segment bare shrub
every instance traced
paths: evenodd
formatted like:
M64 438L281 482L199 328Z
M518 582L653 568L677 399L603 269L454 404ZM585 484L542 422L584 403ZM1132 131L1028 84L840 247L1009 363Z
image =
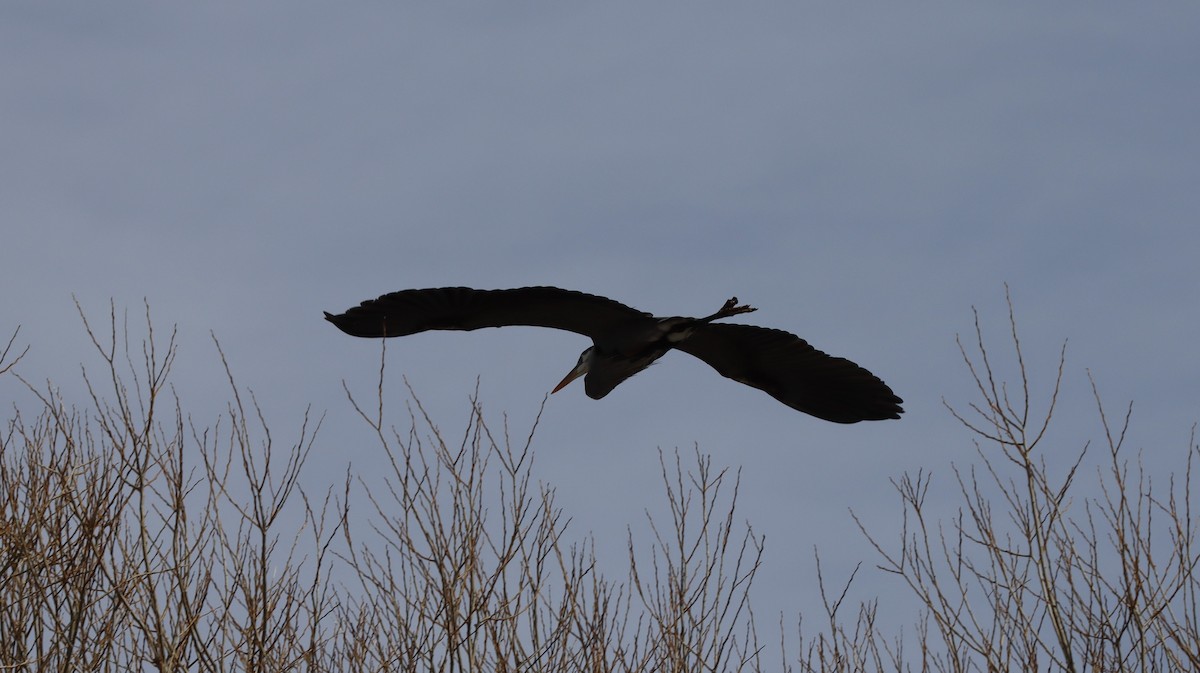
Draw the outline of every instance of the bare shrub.
M534 477L533 427L517 441L492 429L476 396L461 434L450 442L412 392L401 430L385 420L383 364L371 407L349 400L374 435L387 469L370 482L353 474L307 491L301 476L321 426L305 412L290 440L277 443L253 395L237 385L217 344L231 399L213 423L196 423L185 413L169 382L177 352L175 334L158 336L146 311L146 340L131 347L128 325L112 310L105 332L83 323L102 365L84 372L85 404L73 406L53 384L35 385L20 376L14 334L0 354L0 374L23 385L37 403L33 415L15 407L0 436L0 670L324 671L757 671L767 668L748 596L764 555L762 538L735 518L740 477L702 455L660 454L666 509L627 533L628 564L611 579L596 565L596 539L573 536L554 489ZM948 407L975 438L975 461L952 470L962 508L950 519L926 506L934 480L927 470L895 479L904 515L896 537L864 532L881 556L880 568L909 587L925 613L907 636L882 632L880 603L846 604L859 568L831 583L816 560L824 614L779 637L784 671L1200 670L1200 589L1191 479L1200 448L1192 434L1181 470L1158 481L1126 446L1131 407L1113 424L1093 382L1102 448L1081 442L1068 453L1048 440L1064 373L1065 349L1044 384L1027 368L1010 301L1011 364L1000 367L976 316L974 349L960 348L979 395L975 402ZM1094 473L1095 489L1080 485Z
M413 394L405 432L384 424L382 369L373 413L352 402L376 436L391 469L381 488L350 476L315 497L301 487L301 474L320 427L305 414L292 440L278 445L253 395L238 387L217 344L231 394L225 412L210 424L193 423L168 384L177 352L175 334L158 337L146 309L146 341L131 347L129 327L113 309L104 334L81 318L101 363L99 377L84 369L88 404L72 407L57 388L17 378L41 405L33 418L15 409L0 440L0 666L3 670L406 671L524 671L759 670L747 595L762 551L761 540L734 520L737 484L697 451L694 467L662 463L671 516L667 528L648 515L657 542L647 561L629 535L631 565L627 582L611 582L595 567L594 540L566 541L567 518L554 501L554 489L533 480L532 428L521 444L493 434L476 399L460 441L449 444ZM16 375L11 340L0 356L0 374Z
M315 558L303 562L295 556L302 531L319 538L327 515L305 506L300 530L281 531L275 519L294 496L300 466L312 442L306 419L281 464L257 407L248 412L230 375L233 403L211 428L190 428L167 383L176 352L175 335L159 340L146 311L147 339L138 351L130 348L128 327L112 311L107 335L101 335L84 317L84 327L103 363L99 380L83 372L91 404L82 409L68 405L53 384L38 387L21 378L43 407L32 421L16 411L0 447L0 501L4 556L0 575L0 662L14 670L121 670L148 665L160 670L289 670L309 654L314 646L311 628L327 607L322 601L324 548L315 546ZM280 549L280 539L296 541Z
M1053 421L1064 370L1065 346L1059 353L1058 366L1036 403L1024 355L1010 298L1008 322L1015 384L1007 383L985 341L977 313L973 354L960 341L960 348L979 395L975 402L947 408L974 435L977 463L952 469L963 508L949 521L925 507L934 480L927 471L904 475L893 482L903 505L903 524L894 543L861 527L882 558L881 569L902 579L924 607L925 618L916 625L916 643L886 636L874 628L875 603L862 605L855 620L847 622L837 616L840 600L827 604L829 626L802 641L800 671L884 670L1001 671L1013 670L1184 671L1200 669L1198 549L1191 486L1194 459L1200 455L1193 431L1181 469L1156 486L1138 454L1131 458L1124 444L1133 406L1128 407L1119 426L1112 425L1094 381L1092 386L1104 447L1098 460L1085 462L1095 451L1086 440L1070 452L1046 442L1047 430ZM1087 467L1095 469L1096 488L1083 494L1079 482Z
M391 467L383 492L361 485L373 509L370 544L357 537L355 525L344 528L347 560L359 583L341 619L355 624L354 641L341 644L366 669L506 671L647 671L747 670L750 646L739 628L748 628L747 594L761 555L761 540L734 523L736 492L724 499L727 473L712 470L710 459L697 452L695 470L686 469L679 458L661 467L671 514L669 541L648 514L656 539L649 561L642 561L632 533L629 538L631 584L614 584L595 567L594 540L570 543L563 539L568 521L549 486L532 487L533 427L521 443L512 442L506 423L501 436L492 435L476 398L465 432L456 445L448 444L413 392L405 434L384 425L382 358L376 403L369 411L349 394L354 407L376 435ZM643 564L648 564L653 581L643 581Z

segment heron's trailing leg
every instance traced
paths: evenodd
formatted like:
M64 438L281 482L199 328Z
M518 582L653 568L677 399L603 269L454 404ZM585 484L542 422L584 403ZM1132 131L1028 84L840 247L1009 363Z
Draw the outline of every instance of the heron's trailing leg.
M748 305L737 305L738 301L736 296L726 301L720 310L713 314L697 321L703 323L708 323L718 319L755 311L756 309Z

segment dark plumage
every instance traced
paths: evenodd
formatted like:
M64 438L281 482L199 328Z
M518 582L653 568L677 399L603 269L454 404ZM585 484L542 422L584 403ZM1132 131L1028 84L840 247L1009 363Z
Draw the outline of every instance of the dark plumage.
M535 287L505 290L479 290L457 287L399 291L370 300L339 315L325 314L325 318L349 335L364 337L398 337L429 330L468 330L515 325L541 326L572 331L591 338L594 344L583 352L571 373L554 389L555 393L579 375L585 375L585 392L594 399L602 398L627 378L644 369L672 348L686 352L708 363L722 375L763 391L790 407L825 420L842 423L899 418L902 402L883 381L853 362L820 352L798 337L785 331L745 325L714 323L718 319L756 310L730 299L719 311L703 318L674 317L658 318L610 299L552 287Z

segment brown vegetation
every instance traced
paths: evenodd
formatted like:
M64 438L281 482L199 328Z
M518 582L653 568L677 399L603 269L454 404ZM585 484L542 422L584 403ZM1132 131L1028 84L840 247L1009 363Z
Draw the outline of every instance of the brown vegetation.
M1065 471L1047 465L1045 432L1053 418L1063 360L1040 407L1031 401L1030 381L1010 310L1016 382L1006 386L976 323L976 353L962 350L980 399L951 410L976 437L977 460L954 471L963 509L949 520L924 508L933 480L924 472L894 481L905 515L899 536L863 531L879 551L880 568L908 585L926 614L906 640L875 627L880 605L868 602L844 619L846 590L826 593L822 628L783 637L783 662L760 638L747 598L764 553L762 538L735 517L739 477L700 454L663 456L662 473L669 514L628 535L629 566L600 572L591 539L568 538L567 516L534 476L533 431L517 443L491 429L477 403L456 443L440 432L414 396L404 431L385 423L381 392L371 408L349 400L376 438L388 473L371 485L352 474L313 493L301 487L300 476L321 424L306 418L288 442L276 442L254 400L230 376L227 413L210 425L192 424L168 383L176 351L174 334L161 339L146 315L146 340L133 349L114 312L104 334L84 323L102 363L99 377L85 376L89 400L74 407L56 389L19 378L13 338L0 355L0 375L23 384L40 402L34 415L15 408L0 437L0 670L407 671L518 671L1197 670L1200 666L1200 622L1191 462L1200 452L1192 440L1182 469L1159 485L1123 447L1129 416L1112 426L1096 393L1104 435L1098 497L1075 497L1090 450L1083 444Z

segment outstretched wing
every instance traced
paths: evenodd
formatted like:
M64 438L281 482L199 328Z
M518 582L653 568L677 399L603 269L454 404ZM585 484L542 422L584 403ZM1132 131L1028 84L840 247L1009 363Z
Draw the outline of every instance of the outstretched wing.
M593 295L551 287L533 287L503 290L479 290L461 287L406 290L387 294L354 307L339 315L325 314L326 319L348 334L361 337L391 337L408 335L428 330L473 330L482 328L520 325L546 327L567 330L594 338L621 323L651 316L613 300Z
M829 421L842 423L899 418L902 402L885 383L865 369L846 359L831 356L816 349L800 338L786 331L736 324L709 324L699 328L687 339L676 345L678 349L700 358L724 376L764 391L789 407Z

